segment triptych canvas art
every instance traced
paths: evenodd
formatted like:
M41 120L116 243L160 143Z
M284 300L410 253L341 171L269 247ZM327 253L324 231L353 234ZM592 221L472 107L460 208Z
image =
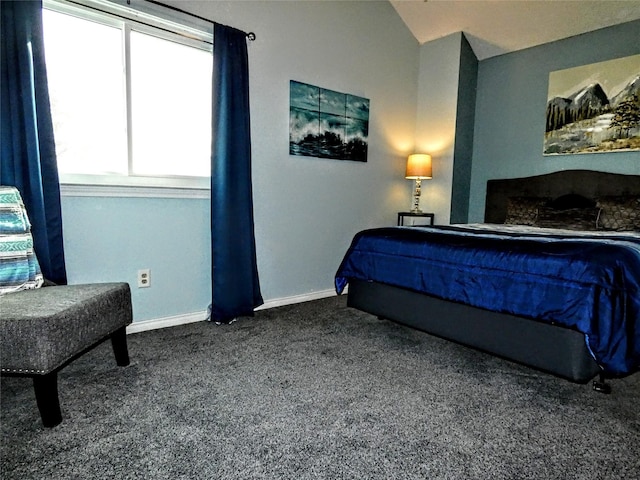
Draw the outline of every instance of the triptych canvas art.
M365 162L367 161L369 120L369 100L358 96L338 92L291 80L290 85L290 107L289 150L291 155L296 155Z

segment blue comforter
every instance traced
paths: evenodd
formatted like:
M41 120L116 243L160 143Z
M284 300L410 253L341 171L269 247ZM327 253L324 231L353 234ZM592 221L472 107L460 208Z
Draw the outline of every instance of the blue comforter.
M606 373L613 375L625 375L640 369L640 235L634 234L568 232L555 230L501 226L497 229L478 224L461 226L417 227L396 227L367 230L356 235L336 274L335 285L338 293L342 293L350 278L378 282L422 292L437 297L489 310L526 317L549 323L557 323L584 333L590 353Z

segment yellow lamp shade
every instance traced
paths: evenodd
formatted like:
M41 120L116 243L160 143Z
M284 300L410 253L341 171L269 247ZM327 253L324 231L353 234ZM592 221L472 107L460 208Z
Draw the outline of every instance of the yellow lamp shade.
M412 154L408 156L405 177L408 179L432 179L432 165L431 156L427 154Z

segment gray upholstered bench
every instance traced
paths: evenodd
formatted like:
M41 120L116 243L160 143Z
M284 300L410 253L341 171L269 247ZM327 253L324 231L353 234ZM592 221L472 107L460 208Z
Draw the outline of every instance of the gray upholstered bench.
M36 400L45 427L52 427L60 423L62 419L57 388L57 372L74 359L110 337L118 366L125 366L129 364L126 336L126 327L132 320L131 292L127 283L103 283L96 284L57 286L48 286L32 290L25 290L0 296L0 333L1 371L3 375L33 376Z

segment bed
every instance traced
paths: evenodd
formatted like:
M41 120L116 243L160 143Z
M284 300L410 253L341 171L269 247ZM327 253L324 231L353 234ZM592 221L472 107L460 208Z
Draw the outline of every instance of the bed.
M336 291L341 294L348 284L348 305L366 312L580 383L585 383L598 376L593 386L596 390L607 392L611 389L604 379L629 375L640 369L640 175L625 175L583 170L568 170L533 177L491 180L487 183L485 224L421 227L394 227L366 230L356 235L335 276Z

